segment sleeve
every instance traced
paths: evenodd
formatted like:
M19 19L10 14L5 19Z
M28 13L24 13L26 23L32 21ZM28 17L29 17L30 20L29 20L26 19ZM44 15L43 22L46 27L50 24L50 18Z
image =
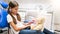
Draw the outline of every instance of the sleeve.
M13 21L12 17L9 15L7 15L7 22L9 23Z

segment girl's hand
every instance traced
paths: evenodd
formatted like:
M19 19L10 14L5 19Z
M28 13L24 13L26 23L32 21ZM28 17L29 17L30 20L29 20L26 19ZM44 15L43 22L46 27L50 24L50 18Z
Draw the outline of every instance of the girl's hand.
M22 25L28 26L26 25L31 25L31 23L26 23Z
M30 27L32 25L28 24L25 24L26 27Z
M26 25L20 28L22 28L23 29L29 27L31 25Z

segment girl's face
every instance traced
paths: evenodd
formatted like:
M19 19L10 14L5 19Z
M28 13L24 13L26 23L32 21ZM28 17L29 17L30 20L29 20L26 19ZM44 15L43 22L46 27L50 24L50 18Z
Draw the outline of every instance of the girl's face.
M17 6L13 8L11 8L11 10L13 14L17 14L18 8L18 6Z

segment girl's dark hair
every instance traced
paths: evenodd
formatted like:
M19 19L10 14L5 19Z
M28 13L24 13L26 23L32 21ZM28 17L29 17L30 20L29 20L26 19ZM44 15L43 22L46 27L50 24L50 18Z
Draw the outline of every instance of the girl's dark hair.
M9 3L8 14L10 14L13 19L14 24L16 24L16 19L15 18L11 13L10 8L13 8L19 5L18 4L16 1L10 1ZM18 13L16 14L18 21L21 21L21 18L19 14Z

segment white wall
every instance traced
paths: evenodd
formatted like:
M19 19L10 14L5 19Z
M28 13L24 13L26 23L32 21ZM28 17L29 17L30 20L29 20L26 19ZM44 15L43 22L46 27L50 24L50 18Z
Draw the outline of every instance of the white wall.
M51 3L54 9L54 21L56 24L60 24L60 0L51 0Z

